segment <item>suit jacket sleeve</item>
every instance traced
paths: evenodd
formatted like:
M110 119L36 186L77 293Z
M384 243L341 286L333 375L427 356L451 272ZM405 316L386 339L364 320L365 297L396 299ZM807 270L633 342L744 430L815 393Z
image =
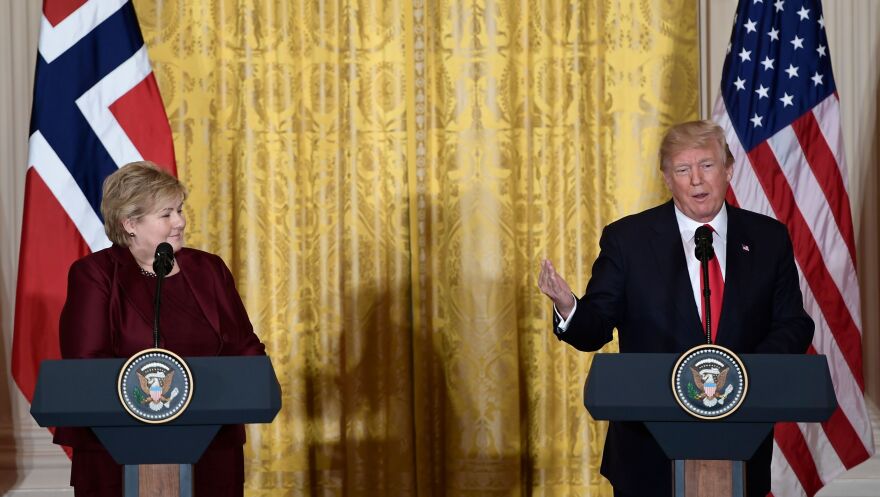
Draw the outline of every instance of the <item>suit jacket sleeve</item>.
M60 350L62 358L103 358L114 357L110 316L111 302L113 298L112 285L112 271L95 263L95 258L84 258L73 263L69 271L67 297L60 316L59 331Z
M223 355L265 355L265 347L254 331L253 327L239 293L236 288L233 276L224 262L218 257L220 268L221 290L224 297L224 311L229 314L225 323L228 327L223 333L224 346Z
M776 272L774 285L772 314L769 333L759 342L754 353L805 353L811 343L814 331L814 323L805 310L803 304L803 298L799 285L798 273L795 265L792 245L786 229L783 225L777 224L778 228L781 232L779 236L781 240L781 255L776 265Z
M613 339L613 330L625 312L625 259L620 248L620 243L612 226L605 226L600 239L600 253L592 267L592 274L583 297L577 300L577 308L566 331L560 332L554 322L554 331L558 338L583 351L595 351ZM555 311L553 320L557 320Z
M112 290L113 272L96 261L95 257L87 257L74 262L69 269L67 295L61 314L59 324L59 340L61 357L65 359L92 358L110 358L115 356L112 340L110 313L111 303L114 299ZM88 428L57 427L52 441L57 444L80 448L89 447L99 450L102 446L93 433Z

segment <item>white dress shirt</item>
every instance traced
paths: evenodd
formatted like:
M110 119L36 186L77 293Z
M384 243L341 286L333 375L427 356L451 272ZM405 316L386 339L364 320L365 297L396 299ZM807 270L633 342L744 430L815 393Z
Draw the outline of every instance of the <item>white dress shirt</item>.
M712 220L707 223L699 222L689 218L675 206L675 213L687 264L687 268L692 289L697 312L701 316L701 303L700 280L702 276L700 262L695 253L695 233L697 228L708 223L713 229L713 248L721 268L722 276L726 281L726 259L728 216L726 208L726 204L722 204L721 209ZM577 299L568 318L563 320L554 304L554 310L559 320L558 330L563 333L567 328L577 308Z

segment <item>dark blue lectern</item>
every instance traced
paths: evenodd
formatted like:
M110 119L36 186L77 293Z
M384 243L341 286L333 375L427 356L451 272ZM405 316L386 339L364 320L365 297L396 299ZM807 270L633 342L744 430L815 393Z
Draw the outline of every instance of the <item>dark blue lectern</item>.
M689 415L678 404L673 394L671 379L674 365L679 357L675 354L595 354L585 386L584 399L586 408L595 419L615 421L642 421L672 462L673 496L709 495L742 497L744 493L745 473L743 461L750 459L777 421L820 422L827 420L838 407L825 357L820 355L740 355L749 376L747 396L736 412L719 420L702 420Z
M81 359L44 361L41 365L35 394L31 407L31 414L40 426L90 427L116 462L125 465L125 497L140 497L158 492L154 487L167 483L169 470L173 472L172 479L179 482L178 488L170 489L170 495L192 496L192 478L191 467L200 457L222 425L271 422L281 408L281 390L268 356L230 356L226 357L193 357L185 359L191 371L194 385L192 399L187 409L177 418L165 424L147 424L134 419L123 409L117 391L117 377L127 359ZM149 478L148 466L162 465L162 477ZM88 386L88 388L72 388L71 384Z

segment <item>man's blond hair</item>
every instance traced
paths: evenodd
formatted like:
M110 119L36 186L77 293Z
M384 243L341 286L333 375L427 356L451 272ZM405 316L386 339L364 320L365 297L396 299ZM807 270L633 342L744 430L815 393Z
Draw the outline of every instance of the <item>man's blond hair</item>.
M730 166L733 162L733 156L727 144L723 129L718 124L708 120L700 120L676 124L667 131L661 143L659 153L660 169L665 171L668 161L675 155L686 150L706 148L712 146L718 147L719 156L724 162L724 166Z

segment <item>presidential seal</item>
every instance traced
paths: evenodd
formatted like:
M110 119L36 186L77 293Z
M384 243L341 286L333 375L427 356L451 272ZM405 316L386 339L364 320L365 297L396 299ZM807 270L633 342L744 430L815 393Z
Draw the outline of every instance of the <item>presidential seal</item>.
M145 423L159 424L168 422L176 418L186 410L192 397L194 386L191 372L184 360L172 352L162 349L154 348L144 350L131 357L124 365L119 374L117 385L118 395L124 409L133 417Z
M737 410L745 398L748 388L748 378L746 370L742 362L731 350L715 345L701 345L688 350L677 360L672 373L672 388L675 399L686 412L700 419L720 419L730 415Z

